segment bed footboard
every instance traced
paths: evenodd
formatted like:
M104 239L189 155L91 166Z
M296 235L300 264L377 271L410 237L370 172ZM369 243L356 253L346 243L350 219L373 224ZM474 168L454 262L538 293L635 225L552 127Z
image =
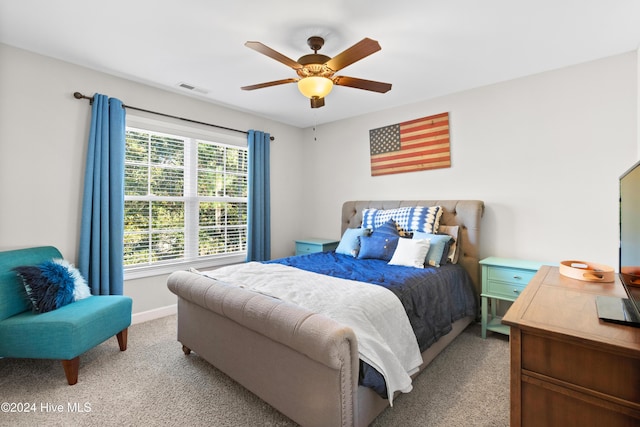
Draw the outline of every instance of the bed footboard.
M355 335L352 330L324 316L282 301L191 272L175 272L170 275L167 282L170 290L178 296L178 341L193 351L291 419L304 426L358 426L357 398L359 357Z

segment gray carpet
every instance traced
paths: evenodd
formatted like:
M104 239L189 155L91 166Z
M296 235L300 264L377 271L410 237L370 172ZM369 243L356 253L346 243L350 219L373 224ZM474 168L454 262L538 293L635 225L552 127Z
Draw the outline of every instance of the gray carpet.
M44 360L0 359L0 426L164 426L168 425L215 426L295 426L295 424L194 354L185 357L176 338L176 317L171 316L132 326L129 331L128 351L120 352L115 337L81 356L79 380L75 386L68 386L60 362ZM508 338L500 335L491 335L485 340L480 339L479 325L473 325L454 341L414 382L414 391L394 399L394 406L386 410L374 421L373 426L509 426L509 375ZM6 412L7 406L4 402L10 403L9 409L22 412Z

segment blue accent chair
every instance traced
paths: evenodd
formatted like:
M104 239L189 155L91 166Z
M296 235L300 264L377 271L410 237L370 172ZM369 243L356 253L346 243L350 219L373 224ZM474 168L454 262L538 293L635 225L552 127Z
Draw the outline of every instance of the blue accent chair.
M52 311L38 314L33 312L21 279L12 269L19 266L36 265L53 258L63 258L56 248L48 246L23 249L0 252L0 357L15 358L50 359L61 360L69 386L77 383L80 355L116 334L121 352L127 349L127 328L131 325L132 299L126 296L93 296L74 302Z

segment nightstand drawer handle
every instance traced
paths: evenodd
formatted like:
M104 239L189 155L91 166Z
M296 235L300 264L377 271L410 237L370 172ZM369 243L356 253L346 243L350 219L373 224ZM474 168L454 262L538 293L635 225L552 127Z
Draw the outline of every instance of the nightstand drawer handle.
M521 293L520 292L520 289L513 289L513 292L517 294Z
M512 277L517 280L521 280L523 278L520 276L516 275Z

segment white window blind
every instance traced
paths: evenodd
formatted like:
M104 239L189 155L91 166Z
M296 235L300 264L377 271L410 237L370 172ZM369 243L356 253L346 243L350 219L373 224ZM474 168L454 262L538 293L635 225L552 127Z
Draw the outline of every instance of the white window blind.
M198 133L191 130L183 132L178 129L174 132L152 130L147 127L126 126L125 180L125 215L124 262L126 274L137 271L188 265L216 264L215 260L231 262L243 260L246 255L247 227L247 154L246 141L243 146L217 141L214 135L197 138ZM158 272L171 271L165 268Z

